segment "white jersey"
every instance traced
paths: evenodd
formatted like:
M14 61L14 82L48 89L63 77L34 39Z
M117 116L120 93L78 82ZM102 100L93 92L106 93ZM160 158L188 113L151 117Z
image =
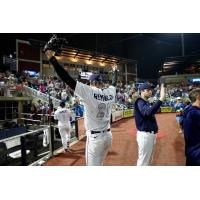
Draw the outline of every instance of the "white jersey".
M71 113L69 109L65 108L63 108L59 107L56 111L54 115L54 119L58 120L58 125L59 127L63 126L70 127L71 125L70 121Z
M108 88L104 89L100 89L86 85L77 81L77 82L74 94L82 98L84 106L84 110L85 126L86 130L100 131L105 130L110 128L110 123L111 113L112 107L115 101L116 89L114 86L109 86Z
M66 99L67 98L67 94L66 91L62 91L61 96L62 99Z

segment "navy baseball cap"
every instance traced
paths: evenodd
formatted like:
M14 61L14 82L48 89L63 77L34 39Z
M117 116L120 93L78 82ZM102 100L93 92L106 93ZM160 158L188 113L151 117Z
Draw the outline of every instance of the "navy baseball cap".
M60 100L62 101L60 101L60 106L65 106L65 101Z
M153 85L147 82L142 84L139 86L140 91L141 90L150 89L153 89Z
M95 81L99 82L103 80L102 79L100 75L94 74L89 76L89 81Z

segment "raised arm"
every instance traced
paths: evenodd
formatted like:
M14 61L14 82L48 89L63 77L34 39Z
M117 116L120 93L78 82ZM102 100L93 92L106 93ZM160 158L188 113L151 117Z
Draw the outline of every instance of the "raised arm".
M71 89L75 90L76 86L76 82L69 74L58 62L54 56L54 52L50 50L47 50L45 53L47 57L53 66L55 70L58 75Z
M151 107L144 102L143 100L139 99L137 102L137 108L144 117L148 117L153 115L156 114L156 113L159 109L162 104L162 101L159 100L152 106Z

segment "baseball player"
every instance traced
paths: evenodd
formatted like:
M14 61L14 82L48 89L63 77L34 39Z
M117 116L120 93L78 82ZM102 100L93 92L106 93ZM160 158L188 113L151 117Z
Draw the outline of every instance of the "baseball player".
M54 115L54 119L57 120L58 120L58 124L59 132L60 133L62 142L64 149L65 152L70 152L69 146L70 140L71 123L70 122L71 113L70 110L65 107L65 103L61 101L60 106L55 112Z
M187 107L183 116L183 121L182 121L184 137L185 141L185 150L186 162L186 166L200 166L200 88L195 88L197 89L193 89L189 94L189 98L191 101L192 105Z
M152 95L152 85L148 83L145 83L140 86L141 96L136 100L134 108L135 108L135 120L136 126L138 130L137 132L138 154L137 166L146 166L150 164L152 156L154 145L156 141L156 134L158 131L158 127L155 116L156 113L159 109L165 97L165 89L163 83L161 86L160 94L160 98L155 104L151 106L148 101L148 100Z
M63 81L73 89L75 94L81 98L82 98L85 110L84 117L87 138L86 145L86 165L91 166L98 166L103 165L103 161L105 158L111 146L112 142L112 136L110 128L110 122L112 106L115 101L116 89L115 87L117 83L117 65L113 66L113 76L112 85L107 88L103 88L101 80L98 75L92 75L90 78L90 86L74 80L62 66L58 63L56 59L53 55L54 52L50 50L46 50L45 53L48 58L54 67L57 73Z

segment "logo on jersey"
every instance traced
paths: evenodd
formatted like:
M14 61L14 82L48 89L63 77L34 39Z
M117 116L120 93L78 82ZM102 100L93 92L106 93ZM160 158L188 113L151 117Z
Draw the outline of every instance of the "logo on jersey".
M58 112L60 113L67 113L67 110L62 110L60 111Z
M94 98L98 100L105 101L109 101L113 100L114 97L111 95L107 95L95 94L94 92Z

